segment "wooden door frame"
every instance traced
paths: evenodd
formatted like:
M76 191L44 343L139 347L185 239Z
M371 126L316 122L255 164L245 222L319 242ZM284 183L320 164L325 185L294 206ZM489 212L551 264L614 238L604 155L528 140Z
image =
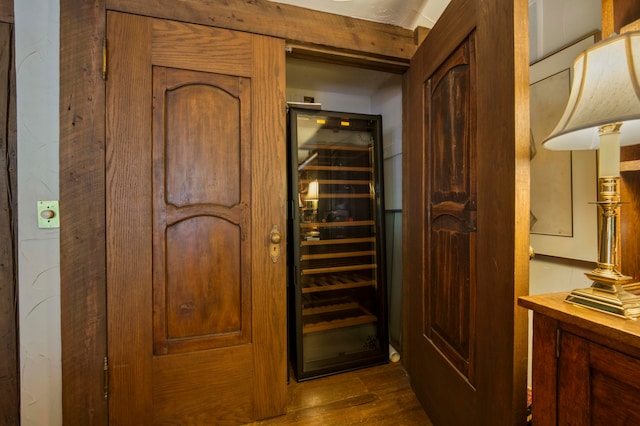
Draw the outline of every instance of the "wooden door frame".
M108 424L107 404L103 394L103 365L106 352L105 253L105 159L104 152L105 130L105 87L102 78L102 52L104 41L107 8L235 29L262 33L283 38L317 57L356 64L377 65L400 72L406 67L416 48L417 38L423 39L424 32L416 31L417 37L410 31L396 27L316 12L282 4L275 4L261 0L251 2L229 0L216 11L205 1L184 0L178 8L173 0L131 2L126 0L60 0L60 200L65 213L61 219L60 241L63 417L66 424ZM617 4L635 0L615 0ZM272 25L275 20L284 25Z
M106 31L106 10L113 10L245 31L282 38L294 44L297 54L395 72L403 72L416 49L415 32L398 27L329 14L261 0L247 2L243 0L229 0L214 7L200 0L184 0L181 7L176 7L173 0L139 0L135 2L124 0L60 0L60 201L65 213L61 218L60 244L62 361L62 411L65 424L108 425L108 405L104 396L105 384L104 364L107 351L106 287L105 160L105 87L102 62Z
M9 44L9 54L2 60L8 67L1 70L3 87L2 104L0 117L3 126L0 147L0 336L2 336L2 350L0 350L0 395L3 395L0 404L0 419L7 424L18 424L20 417L20 396L18 298L18 248L17 160L16 97L14 14L13 0L1 0L0 5L0 22L8 25L7 39L2 39Z

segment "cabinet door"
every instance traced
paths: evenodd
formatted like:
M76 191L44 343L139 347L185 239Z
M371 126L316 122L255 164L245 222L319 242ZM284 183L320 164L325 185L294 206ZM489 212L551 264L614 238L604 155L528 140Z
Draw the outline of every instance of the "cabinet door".
M380 151L381 117L375 116L317 111L291 110L291 198L294 205L293 246L295 274L292 278L296 325L294 339L297 351L294 355L298 380L385 361L388 342L386 330L384 271L384 257Z
M560 356L558 364L558 425L640 425L640 412L637 407L637 402L640 398L640 360L637 359L569 333L563 332L560 344Z

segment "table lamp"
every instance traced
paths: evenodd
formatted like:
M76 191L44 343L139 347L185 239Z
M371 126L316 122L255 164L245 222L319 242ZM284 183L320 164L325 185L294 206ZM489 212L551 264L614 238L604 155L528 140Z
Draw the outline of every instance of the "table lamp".
M628 318L637 318L640 314L640 297L631 291L633 278L619 273L619 213L621 204L619 187L620 181L620 147L640 143L640 30L613 36L590 47L575 59L573 67L573 81L567 106L557 126L543 142L545 148L553 150L568 150L599 149L598 180L598 204L599 220L597 268L586 275L594 282L590 288L572 290L567 298L567 302Z

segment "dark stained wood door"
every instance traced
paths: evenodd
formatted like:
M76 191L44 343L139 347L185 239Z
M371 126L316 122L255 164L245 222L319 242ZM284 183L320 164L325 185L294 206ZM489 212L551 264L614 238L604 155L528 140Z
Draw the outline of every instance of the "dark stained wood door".
M528 128L528 62L527 1L506 2L472 0L453 0L413 58L407 78L407 132L403 154L404 263L403 267L407 313L405 317L405 362L415 391L435 425L506 425L526 423L526 312L516 306L517 297L526 293L528 288L528 221L529 199Z
M272 246L271 232L278 229L284 242L286 222L286 157L284 99L284 45L282 40L202 26L117 13L107 13L108 46L106 172L108 361L110 425L170 424L240 424L283 413L286 408L286 267L284 247ZM281 249L280 258L270 256Z

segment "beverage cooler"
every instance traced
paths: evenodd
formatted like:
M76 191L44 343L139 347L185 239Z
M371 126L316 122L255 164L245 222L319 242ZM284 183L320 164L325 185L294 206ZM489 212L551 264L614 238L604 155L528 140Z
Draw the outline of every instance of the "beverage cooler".
M382 145L382 116L294 108L290 108L288 115L289 171L289 230L288 253L289 341L291 362L297 379L302 380L384 363L388 361L388 344L383 200Z

